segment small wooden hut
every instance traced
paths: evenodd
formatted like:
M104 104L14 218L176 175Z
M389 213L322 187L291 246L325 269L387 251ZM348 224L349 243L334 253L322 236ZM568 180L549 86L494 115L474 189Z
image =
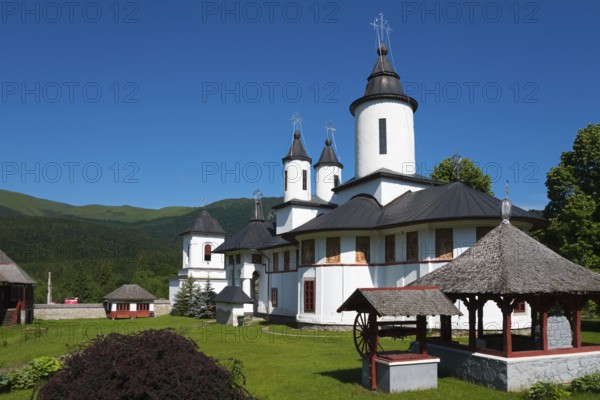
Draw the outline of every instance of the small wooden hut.
M13 325L23 323L32 323L34 317L33 304L33 290L36 282L0 249L0 325Z
M125 284L114 291L108 294L104 298L104 304L107 317L111 319L137 318L154 317L154 301L157 300L157 297L136 284Z

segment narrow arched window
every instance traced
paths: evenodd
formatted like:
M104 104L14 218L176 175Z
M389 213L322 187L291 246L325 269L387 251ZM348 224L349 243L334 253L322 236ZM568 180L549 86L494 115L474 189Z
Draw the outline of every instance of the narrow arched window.
M204 247L204 261L211 261L211 257L212 249L210 244L206 244Z

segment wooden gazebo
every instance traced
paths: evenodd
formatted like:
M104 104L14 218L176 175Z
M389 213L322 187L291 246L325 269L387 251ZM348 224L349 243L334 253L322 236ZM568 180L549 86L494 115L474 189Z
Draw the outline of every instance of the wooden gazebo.
M354 325L354 340L357 351L363 357L363 370L369 369L363 375L363 384L374 390L379 386L388 391L398 391L424 389L437 387L437 363L439 359L427 355L426 331L427 327L427 316L440 315L449 317L462 314L445 295L435 287L394 287L392 288L366 288L358 289L338 308L337 312L350 311L357 312ZM404 352L378 352L380 337L401 337L416 334L419 344L419 354ZM416 317L416 320L402 320L398 317ZM385 381L378 380L380 374ZM407 379L407 375L413 376L413 379ZM370 378L368 383L365 379L366 375ZM429 369L426 364L431 364Z
M0 249L0 325L13 325L21 323L32 323L34 317L33 296L33 292L36 281L32 278Z
M600 300L600 274L570 262L509 223L503 223L450 263L414 282L410 286L436 285L453 301L460 300L465 304L469 315L469 349L509 357L595 350L600 350L600 346L586 346L581 339L581 310L588 300ZM483 307L487 301L494 301L503 313L502 340L502 349L479 348L477 339L485 336L483 326ZM550 349L548 345L547 323L549 310L558 306L562 309L572 328L572 349ZM531 322L532 332L530 345L514 346L511 330L511 316L518 304L526 301L531 306ZM441 317L441 340L450 341L451 335L450 318ZM537 334L539 340L533 340ZM522 351L515 351L517 346Z

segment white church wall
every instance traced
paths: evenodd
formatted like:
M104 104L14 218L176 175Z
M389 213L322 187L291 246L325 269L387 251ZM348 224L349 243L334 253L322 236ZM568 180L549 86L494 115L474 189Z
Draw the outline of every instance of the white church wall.
M409 182L399 181L394 179L388 178L383 178L381 182L379 195L378 200L383 206L387 205L398 197L405 193L409 191L415 192L432 186L426 184L422 184Z
M315 218L319 212L324 210L299 206L290 206L277 210L276 215L276 233L279 235L287 232Z
M338 204L343 204L349 201L353 197L359 194L368 194L374 197L379 201L381 197L380 194L380 182L377 180L370 180L345 189L337 193L337 199Z
M340 185L342 182L342 169L334 165L322 165L315 169L315 194L324 201L331 202L335 193L331 190L335 187L335 176L338 176L338 181Z
M400 173L413 173L415 169L414 130L413 112L409 105L397 101L377 99L377 100L368 101L358 106L355 112L355 177L360 178L378 170L384 168ZM387 154L379 154L379 118L386 118Z
M284 172L285 170L284 179L287 175L287 190L284 190L284 197L283 201L286 202L294 199L306 201L310 201L312 194L312 190L311 185L312 181L311 176L311 170L312 168L310 162L306 160L296 160L288 160L284 162ZM303 180L304 182L303 174L306 170L306 189L304 189Z

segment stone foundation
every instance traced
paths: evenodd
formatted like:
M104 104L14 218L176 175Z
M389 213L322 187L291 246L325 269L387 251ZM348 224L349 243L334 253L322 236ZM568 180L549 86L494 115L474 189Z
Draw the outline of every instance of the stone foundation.
M578 377L600 371L600 351L530 357L507 358L479 353L473 353L466 350L456 349L428 343L428 353L441 359L439 366L439 372L441 376L454 376L463 380L506 391L520 391L528 388L537 382L567 383Z
M34 304L34 314L36 319L43 320L83 319L98 318L107 318L103 304L99 303L91 303L87 304ZM154 303L154 316L168 315L171 310L171 306L168 300L156 300Z

